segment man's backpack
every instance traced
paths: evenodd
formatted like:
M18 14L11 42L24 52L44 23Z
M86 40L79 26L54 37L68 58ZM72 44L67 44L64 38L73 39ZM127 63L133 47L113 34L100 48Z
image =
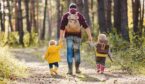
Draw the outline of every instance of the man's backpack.
M68 22L68 23L65 28L66 32L72 32L70 33L76 32L80 32L81 30L81 26L78 19L79 19L78 12L74 14L69 13L68 18L67 16Z
M97 47L97 52L101 54L108 54L109 50L109 45L108 45L101 43L102 44L97 44L96 49Z

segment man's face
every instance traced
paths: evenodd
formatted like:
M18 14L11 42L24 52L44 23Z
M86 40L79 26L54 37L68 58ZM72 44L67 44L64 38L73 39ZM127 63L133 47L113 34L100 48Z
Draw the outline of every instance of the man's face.
M77 11L77 9L75 8L70 8L69 11L71 14L75 14Z

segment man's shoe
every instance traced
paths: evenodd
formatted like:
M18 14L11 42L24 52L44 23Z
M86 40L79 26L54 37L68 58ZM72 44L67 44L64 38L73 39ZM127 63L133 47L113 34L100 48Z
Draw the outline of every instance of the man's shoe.
M75 64L76 70L76 74L80 74L81 72L79 68L79 64L77 63Z
M73 74L73 69L72 64L68 64L68 73L66 74L71 75Z
M82 72L79 70L80 69L76 70L76 74L80 74Z

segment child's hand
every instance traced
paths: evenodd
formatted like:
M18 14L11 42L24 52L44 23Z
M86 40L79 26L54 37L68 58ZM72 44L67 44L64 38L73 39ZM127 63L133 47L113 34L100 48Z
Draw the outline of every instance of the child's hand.
M88 41L88 43L90 47L94 47L95 45L92 41Z
M46 56L44 54L42 57L43 60L46 60Z
M60 38L59 43L62 43L64 41L61 39Z
M42 57L43 61L45 58L44 54Z
M63 40L61 38L59 41L59 45L63 45Z

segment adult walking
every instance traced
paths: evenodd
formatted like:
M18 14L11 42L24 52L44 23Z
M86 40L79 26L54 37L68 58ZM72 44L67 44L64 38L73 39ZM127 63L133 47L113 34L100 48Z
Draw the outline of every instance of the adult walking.
M72 75L73 73L73 57L75 60L75 64L76 72L77 74L81 73L80 69L79 68L81 59L80 58L80 51L81 35L81 29L84 28L88 36L88 38L91 42L92 40L92 38L89 26L88 25L86 22L85 18L78 12L77 7L75 3L71 3L69 6L69 10L66 14L65 13L62 17L60 28L60 39L63 39L65 35L67 47L67 56L68 70L68 74Z

